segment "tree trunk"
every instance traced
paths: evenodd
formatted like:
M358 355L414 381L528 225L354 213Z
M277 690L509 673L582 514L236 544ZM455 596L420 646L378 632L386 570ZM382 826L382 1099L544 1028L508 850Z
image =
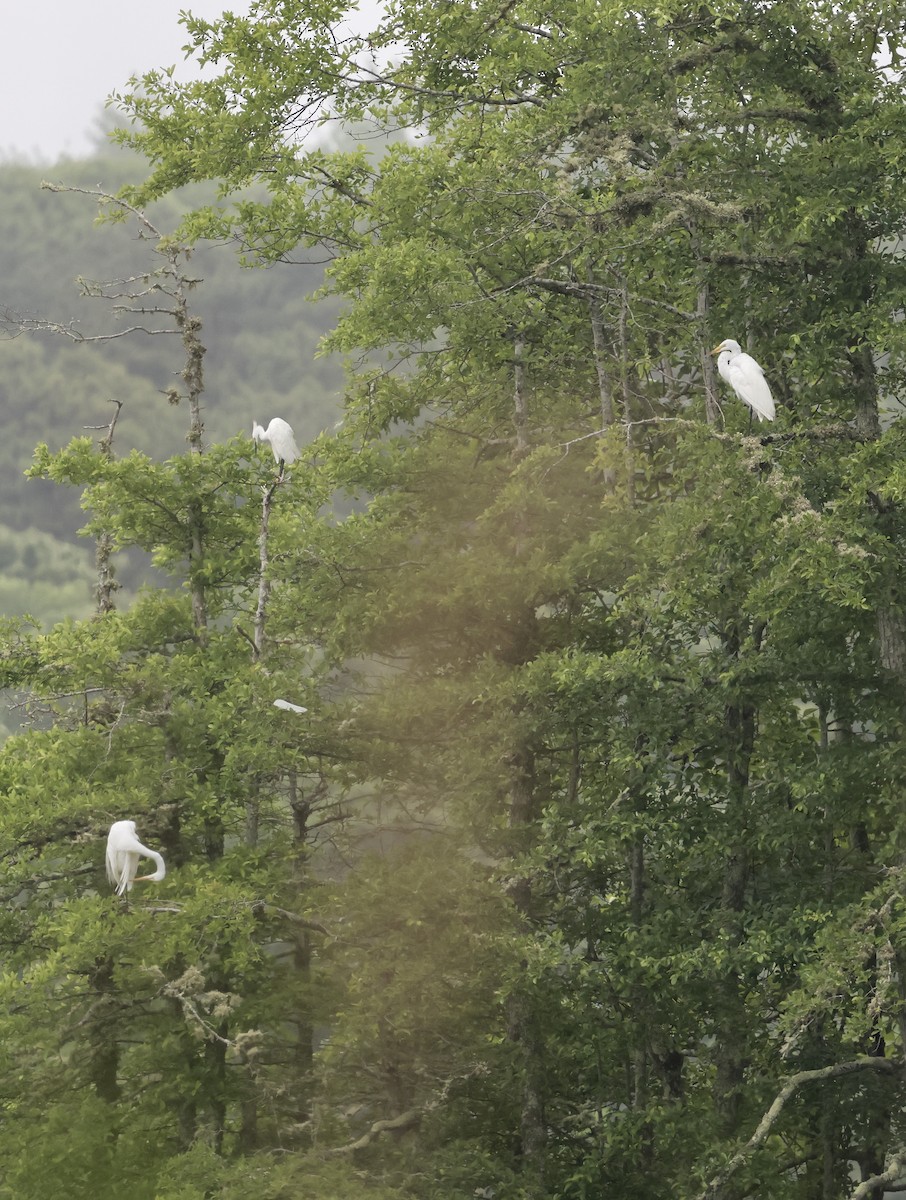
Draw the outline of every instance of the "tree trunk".
M96 539L95 558L97 574L96 593L96 610L100 617L115 609L114 597L119 586L116 581L112 558L114 547L114 538L108 531L104 530ZM115 411L99 444L100 451L109 462L112 458L112 445L117 422L122 406L122 401L113 400Z
M121 1090L118 1082L119 1048L115 1025L111 1019L110 1002L114 992L113 981L113 959L109 957L97 959L89 975L90 986L97 994L90 1030L91 1045L89 1075L97 1096L107 1104L114 1105L120 1100Z
M519 1153L525 1185L530 1196L542 1195L547 1136L544 1115L544 1075L543 1042L534 1012L529 990L520 984L508 999L507 1030L509 1040L519 1046L521 1066L521 1095ZM510 756L511 770L509 826L515 836L514 849L522 848L536 808L534 755L529 747L523 744ZM517 911L526 927L531 926L532 892L530 880L520 875L511 886L510 893Z
M598 384L602 428L607 429L613 425L615 418L612 388L606 366L608 353L604 331L603 317L600 302L597 296L593 295L588 300L593 342L593 354Z
M226 1121L227 1107L225 1091L226 1077L226 1048L225 1040L210 1038L204 1044L204 1066L205 1088L207 1095L207 1107L210 1117L212 1132L212 1145L216 1154L222 1155ZM228 1031L227 1022L222 1022L217 1031L222 1039L226 1038Z
M629 342L628 322L629 318L629 298L627 281L623 278L621 288L621 301L618 328L618 336L620 371L620 385L622 405L622 415L625 432L625 460L627 502L630 507L634 507L636 498L635 483L635 444L633 418L632 397L630 381Z
M314 1027L307 997L312 975L313 951L310 931L298 925L294 930L293 966L306 994L305 1007L300 1007L295 1016L294 1054L297 1092L296 1119L299 1124L305 1124L311 1117L313 1071L314 1067ZM309 822L315 803L327 793L327 780L322 778L308 797L299 787L296 771L289 773L289 800L293 823L293 882L298 895L303 896L308 888Z
M514 342L514 409L515 455L518 459L522 457L529 451L528 428L529 422L526 392L524 358L525 342L521 336L517 336Z
M186 294L187 287L191 285L182 274L177 264L183 249L174 245L169 254L175 279L174 298L174 318L182 337L185 361L181 375L186 387L190 417L190 424L187 440L191 454L199 455L203 454L203 437L204 427L201 406L201 397L204 391L203 358L206 351L201 341L202 321L189 310ZM189 582L191 591L194 628L197 640L202 643L206 640L208 622L205 587L198 573L205 560L204 521L202 506L194 502L189 509L188 520L190 544L189 559Z
M258 593L254 620L253 641L256 658L260 658L265 647L267 615L271 586L269 571L269 525L273 496L280 480L276 480L268 486L262 488L262 506L258 540L259 562Z
M751 862L748 840L748 797L750 764L755 742L756 716L754 707L741 697L727 705L725 719L728 797L725 814L727 849L721 898L720 932L730 945L739 945L744 935L742 917ZM715 1107L719 1123L726 1137L733 1135L738 1128L746 1054L744 1032L747 1026L744 1002L744 982L734 970L726 975L721 991L716 1054ZM734 623L725 634L725 648L729 659L738 662L742 640L738 624ZM755 653L760 646L762 631L754 630Z
M722 414L719 402L719 391L714 358L710 352L713 344L710 323L710 288L705 273L705 266L695 225L691 221L688 226L691 246L699 277L699 282L696 305L695 337L697 342L704 386L705 410L706 421L709 426L718 427L722 424Z
M632 1082L631 1107L637 1110L644 1110L648 1105L649 1079L649 1061L647 1031L647 1021L640 1019L636 1022L635 1043L631 1049L632 1065ZM643 920L645 887L645 862L643 835L637 834L629 847L628 860L630 922L634 930L640 930ZM643 1011L644 998L636 993L634 1003L640 1018Z

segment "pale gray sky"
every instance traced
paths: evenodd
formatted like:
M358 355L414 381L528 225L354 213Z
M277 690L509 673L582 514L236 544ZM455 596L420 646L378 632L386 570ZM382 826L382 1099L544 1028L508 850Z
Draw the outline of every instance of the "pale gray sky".
M62 155L80 157L90 150L97 120L111 91L123 89L129 76L156 67L178 66L177 76L187 78L196 73L185 61L181 46L188 40L185 29L178 22L179 10L188 9L198 16L213 20L226 8L236 13L248 13L249 0L36 0L5 6L0 43L0 157L52 162Z
M181 9L212 21L225 10L247 15L252 0L34 0L5 5L0 42L0 160L21 159L37 163L52 163L62 156L81 157L90 153L97 136L97 123L109 94L124 89L129 77L154 68L177 67L177 78L189 79L199 72L193 61L187 61L181 48L189 38L178 19ZM382 0L358 0L359 15L348 26L362 32L377 22Z

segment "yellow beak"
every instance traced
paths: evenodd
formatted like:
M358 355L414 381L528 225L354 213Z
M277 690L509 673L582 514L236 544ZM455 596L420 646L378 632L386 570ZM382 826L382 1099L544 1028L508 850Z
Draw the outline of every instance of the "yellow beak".
M719 353L723 348L723 342L710 351L710 355L715 355Z

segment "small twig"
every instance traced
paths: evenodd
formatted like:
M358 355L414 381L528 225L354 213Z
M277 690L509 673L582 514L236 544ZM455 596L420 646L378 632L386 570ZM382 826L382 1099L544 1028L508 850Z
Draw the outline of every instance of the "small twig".
M251 635L245 630L238 623L234 623L233 630L246 640L250 645L257 655L258 649Z

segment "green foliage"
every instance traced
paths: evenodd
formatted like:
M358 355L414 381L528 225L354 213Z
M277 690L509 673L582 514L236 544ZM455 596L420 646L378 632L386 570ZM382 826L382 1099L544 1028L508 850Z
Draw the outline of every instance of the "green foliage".
M247 17L186 21L208 77L183 86L164 73L137 80L122 101L140 123L118 139L142 151L150 175L123 192L130 202L192 208L180 236L231 238L270 269L250 279L286 279L295 247L329 256L324 288L341 306L326 347L364 357L350 370L343 425L320 435L280 482L246 437L218 422L255 382L226 354L209 376L216 444L115 443L111 455L68 427L63 450L35 428L31 474L81 491L89 534L160 573L132 604L39 634L9 626L3 682L27 695L33 724L0 750L0 853L4 856L0 1175L24 1195L46 1191L72 1131L74 1195L764 1199L847 1195L850 1164L878 1176L902 1144L905 531L899 401L904 379L901 13L799 2L714 12L676 2L634 9L575 0L555 14L524 0L504 8L398 2L366 42L331 30L343 6L259 2ZM778 421L753 431L735 398L715 389L709 348L726 334L751 343L778 399ZM138 884L126 903L101 878L99 846L109 820L132 816L169 862L161 885ZM304 348L275 331L277 374L287 387ZM299 144L328 112L352 144ZM97 371L134 373L142 354L131 340ZM57 367L15 342L20 376ZM363 135L369 121L397 139L378 156ZM50 1166L28 1177L40 1120Z

